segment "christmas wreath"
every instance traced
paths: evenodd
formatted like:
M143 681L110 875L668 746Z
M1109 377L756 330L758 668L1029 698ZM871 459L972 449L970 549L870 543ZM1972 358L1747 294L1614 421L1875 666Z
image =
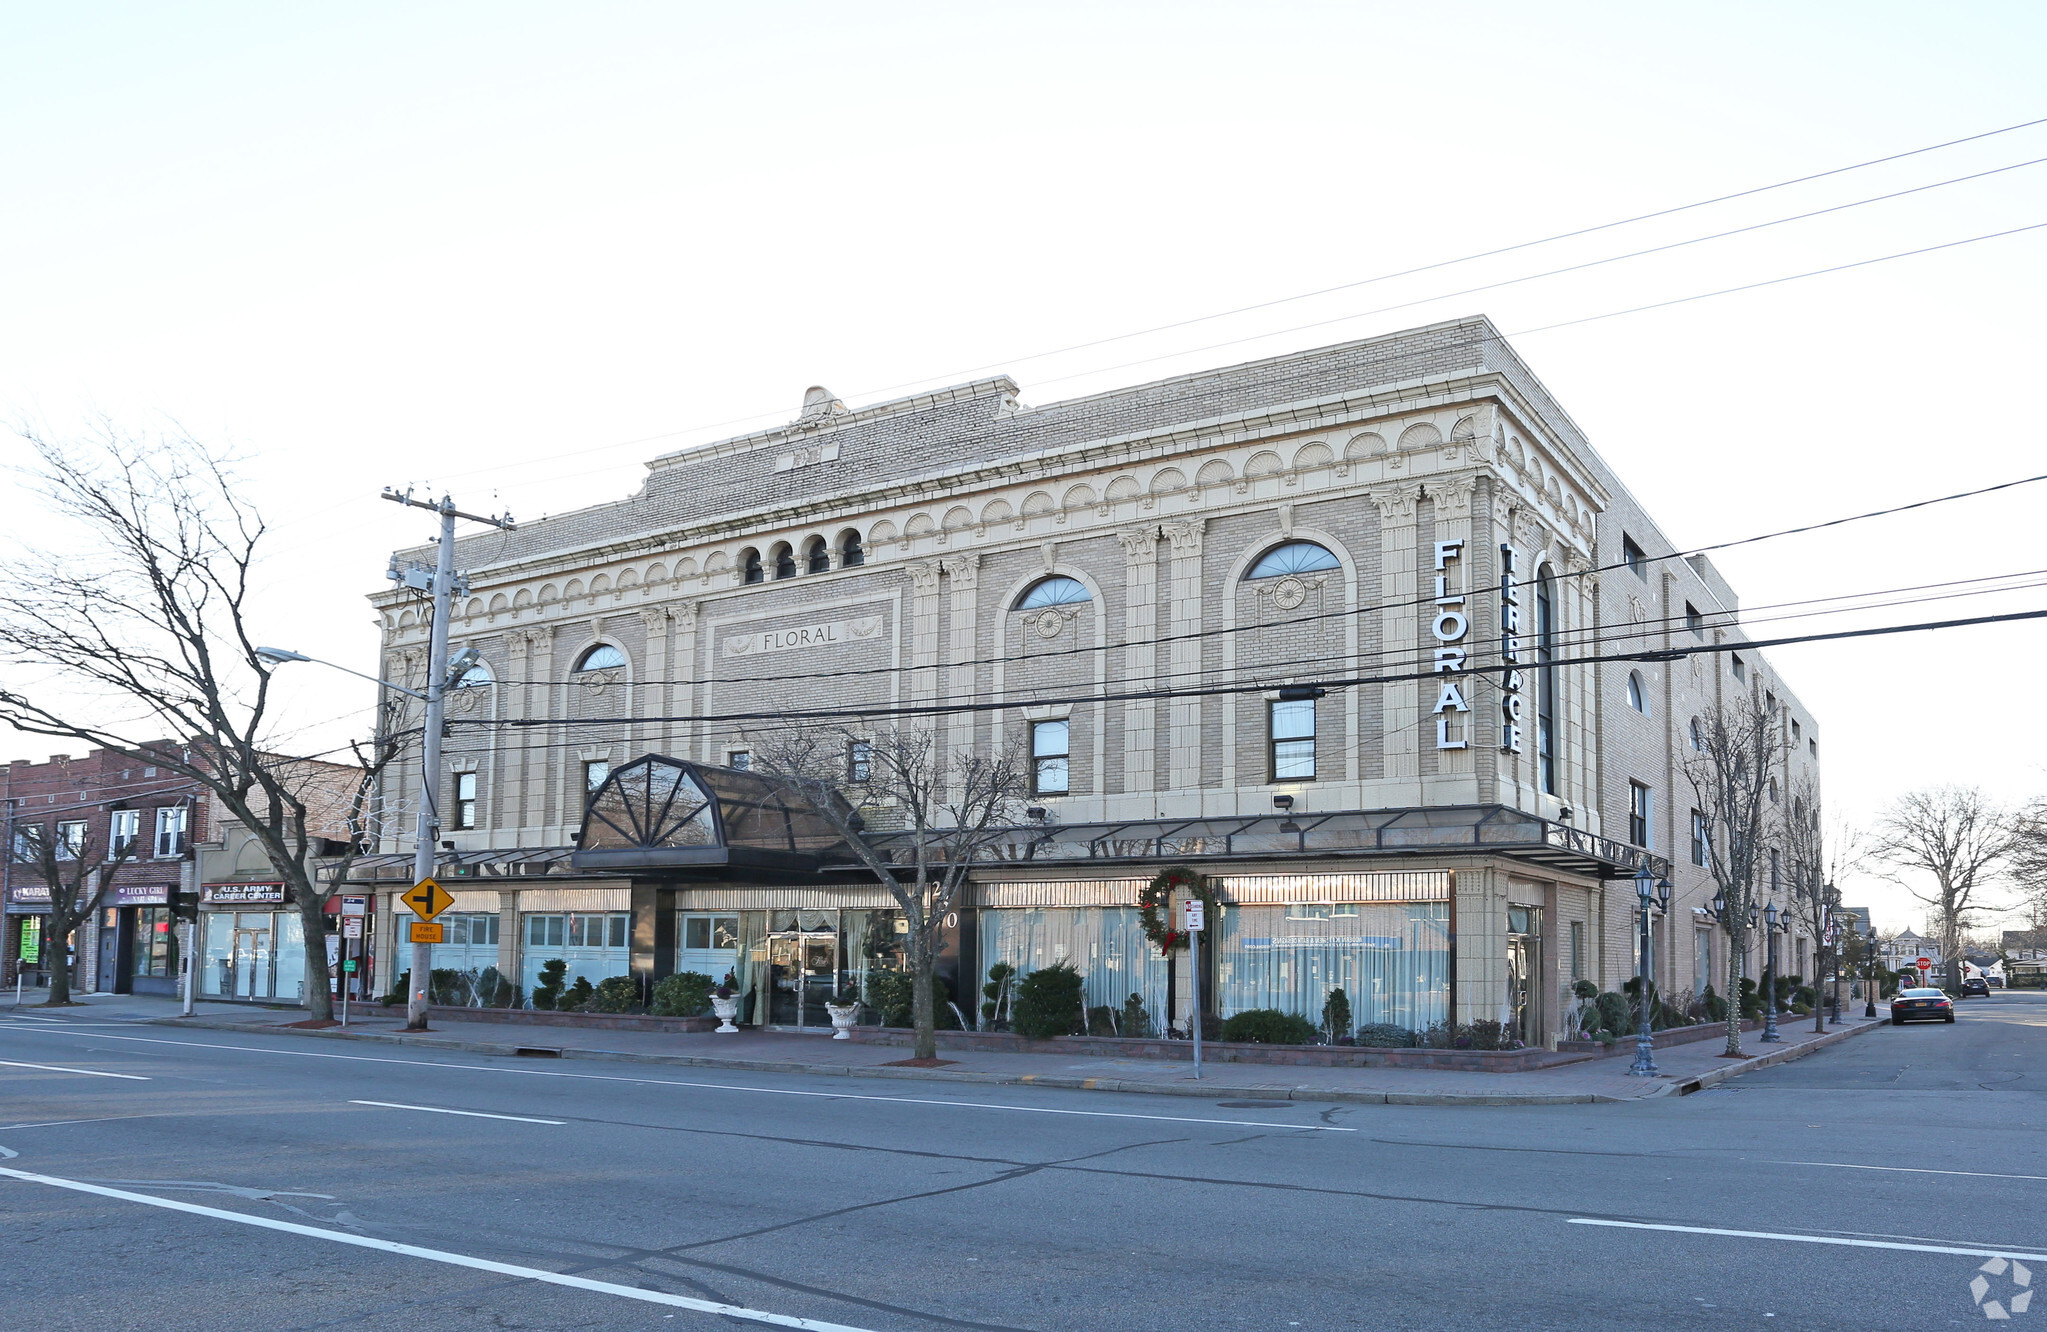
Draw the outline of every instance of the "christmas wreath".
M1175 866L1162 871L1139 894L1141 924L1146 937L1164 954L1188 945L1188 932L1176 927L1169 914L1172 899L1176 892L1194 896L1203 902L1209 928L1214 929L1220 918L1221 906L1218 895L1205 877L1184 866Z

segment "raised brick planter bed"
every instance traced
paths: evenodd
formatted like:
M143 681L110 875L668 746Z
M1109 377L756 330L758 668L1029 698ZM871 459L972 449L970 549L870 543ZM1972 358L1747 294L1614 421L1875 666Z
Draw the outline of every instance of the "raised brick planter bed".
M1653 1033L1656 1048L1674 1046L1725 1035L1725 1022L1710 1022L1685 1027L1664 1029ZM1564 1040L1559 1042L1559 1051L1606 1056L1626 1054L1632 1057L1635 1049L1636 1036L1632 1032L1620 1038L1610 1047L1597 1040ZM1761 1030L1760 1020L1744 1020L1741 1025L1744 1032ZM1780 1020L1780 1029L1789 1021L1810 1022L1808 1017Z
M682 1033L713 1031L718 1024L714 1016L667 1017L471 1007L432 1005L429 1009L429 1020L496 1023L510 1023L577 1028Z
M1203 1042L1204 1059L1217 1062L1328 1067L1389 1067L1497 1072L1518 1072L1582 1061L1595 1056L1585 1052L1558 1052L1535 1048L1512 1051L1490 1051L1331 1046L1288 1046L1226 1042ZM1082 1055L1100 1058L1150 1059L1192 1062L1191 1041L1080 1036L1031 1041L1015 1034L941 1031L935 1034L942 1049L1005 1053ZM906 1030L856 1027L851 1039L860 1043L909 1046L915 1035Z

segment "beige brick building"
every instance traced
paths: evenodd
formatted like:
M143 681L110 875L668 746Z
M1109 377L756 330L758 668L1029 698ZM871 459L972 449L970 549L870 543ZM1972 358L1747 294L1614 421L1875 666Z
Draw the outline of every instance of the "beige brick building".
M440 810L458 927L435 965L494 966L528 987L548 956L588 975L734 969L762 1021L822 1022L810 994L885 958L892 927L887 896L855 875L657 862L606 875L575 861L587 794L609 773L650 753L715 770L745 765L757 720L785 708L963 705L936 720L950 747L1019 742L1040 754L1041 853L992 867L949 932L954 991L975 992L989 964L1075 960L1097 1005L1139 995L1155 1019L1185 1016L1184 954L1165 963L1135 931L1135 889L1173 863L1214 876L1225 905L1204 990L1222 1011L1275 1006L1318 1016L1327 988L1343 985L1361 1022L1502 1019L1536 1044L1561 1033L1575 976L1615 989L1632 971L1633 872L1646 851L1677 885L1676 907L1658 927L1665 989L1684 991L1719 945L1695 942L1692 909L1713 891L1688 856L1690 803L1679 767L1690 720L1735 688L1768 691L1799 730L1781 780L1817 757L1813 721L1756 653L1697 655L1664 662L1548 665L1602 652L1663 652L1740 639L1734 595L1704 558L1682 559L1487 320L1473 318L1037 407L1006 377L854 409L813 388L789 425L656 458L634 497L458 544L469 586L452 633L486 662L457 695ZM377 595L389 679L423 677L424 607L395 590ZM396 843L369 867L402 878L407 855Z

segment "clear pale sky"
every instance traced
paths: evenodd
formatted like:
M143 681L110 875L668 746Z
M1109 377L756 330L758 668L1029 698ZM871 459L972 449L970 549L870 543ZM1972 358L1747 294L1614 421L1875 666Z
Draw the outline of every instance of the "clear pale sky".
M0 414L63 434L104 413L133 429L182 428L240 449L248 489L277 533L257 626L260 638L370 670L377 640L367 605L391 549L423 541L429 525L375 497L385 483L451 489L463 506L532 516L631 494L654 453L789 419L812 382L858 404L1003 368L1038 402L1478 311L1514 331L2047 221L2047 164L1589 270L1461 296L1459 290L2047 157L2047 125L1592 236L1060 356L1032 354L1550 235L2047 116L2047 11L2036 5L1096 4L0 5ZM2045 230L1513 340L1676 543L1692 546L2047 471L2039 418ZM2040 659L2047 628L2024 624L1780 650L1774 660L1817 716L1832 812L1865 823L1900 790L1952 780L2016 800L2047 788L2046 723L2019 664ZM1728 553L1722 563L1748 606L2046 569L2041 486ZM307 666L289 680L305 747L337 743L368 721L369 686ZM2047 607L2041 588L1778 623L1786 631ZM1897 889L1864 879L1843 886L1893 928L1922 918ZM8 734L5 755L41 759L64 745ZM44 534L10 493L11 534Z

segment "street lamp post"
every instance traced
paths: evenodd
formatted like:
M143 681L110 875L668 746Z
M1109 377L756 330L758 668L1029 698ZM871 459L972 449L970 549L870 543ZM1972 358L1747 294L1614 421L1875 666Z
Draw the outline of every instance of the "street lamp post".
M1765 922L1767 945L1765 971L1764 1028L1759 1040L1764 1043L1780 1043L1783 1039L1777 1030L1776 1015L1777 1001L1776 994L1778 953L1779 911L1772 900L1765 908L1763 914Z
M1635 879L1638 896L1640 917L1639 926L1638 993L1639 1013L1636 1054L1628 1075L1650 1077L1658 1073L1653 1057L1653 948L1652 911L1659 908L1667 911L1671 889L1668 880L1653 880L1646 858Z
M1876 950L1878 942L1876 929L1871 922L1864 940L1865 953L1864 964L1865 1018L1874 1019L1877 1015L1875 1000L1878 981L1876 974Z

